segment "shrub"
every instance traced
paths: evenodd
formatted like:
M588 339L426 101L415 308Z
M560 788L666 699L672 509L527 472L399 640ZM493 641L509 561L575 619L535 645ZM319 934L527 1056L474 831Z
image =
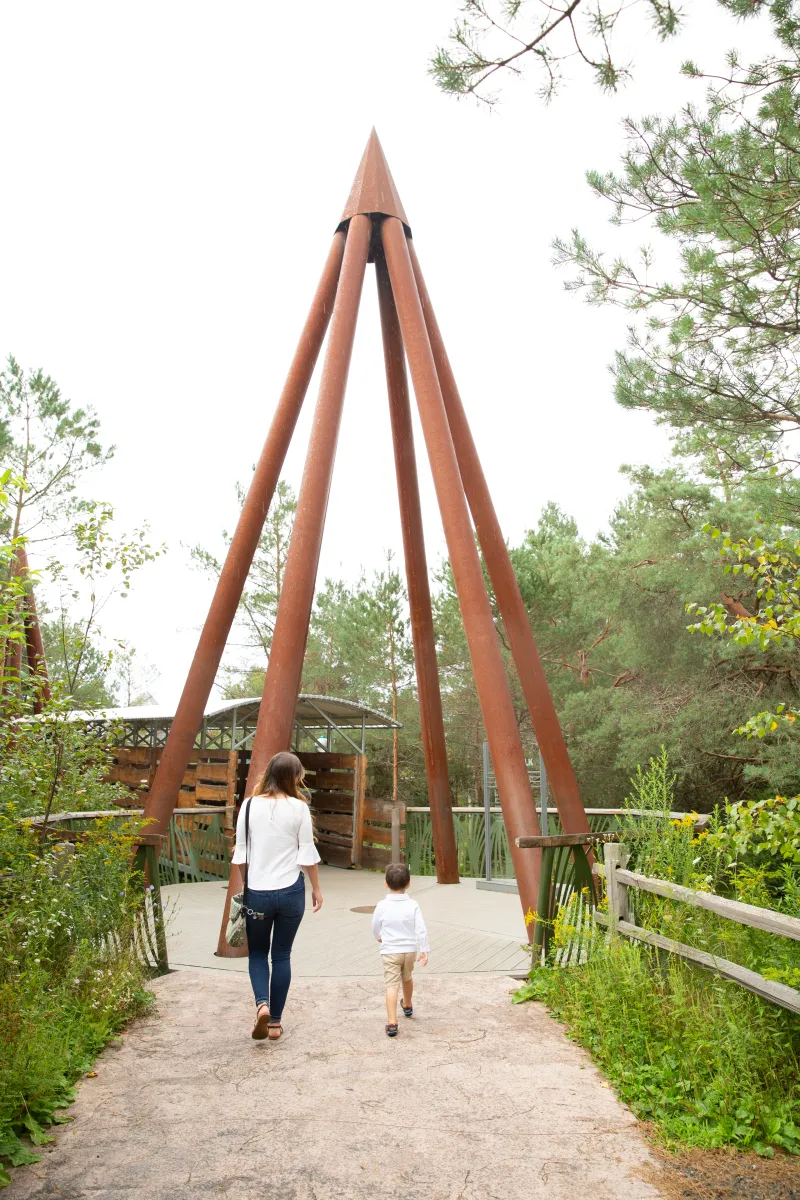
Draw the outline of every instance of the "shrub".
M47 843L41 847L34 832L19 824L17 810L7 805L0 813L0 1153L14 1165L36 1160L19 1139L25 1133L35 1145L50 1139L44 1130L74 1098L73 1083L88 1069L97 1053L133 1014L143 1011L148 1001L143 970L133 948L134 923L142 901L142 879L130 876L131 834L102 821L76 847L74 854L63 856ZM0 1164L0 1185L9 1182L8 1174Z

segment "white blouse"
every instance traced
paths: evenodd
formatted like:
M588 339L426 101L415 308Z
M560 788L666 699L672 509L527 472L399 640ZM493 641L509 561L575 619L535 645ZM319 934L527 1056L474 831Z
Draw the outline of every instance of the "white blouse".
M248 862L248 888L260 891L271 891L288 887L296 883L299 868L314 865L321 860L314 843L311 815L308 805L295 797L281 796L255 796L242 803L237 823L235 848L232 860L233 865ZM245 810L250 806L249 829L249 854L245 846Z

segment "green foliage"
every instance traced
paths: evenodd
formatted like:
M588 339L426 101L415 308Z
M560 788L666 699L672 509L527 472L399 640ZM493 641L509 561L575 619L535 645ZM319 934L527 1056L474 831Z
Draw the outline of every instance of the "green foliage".
M143 899L142 877L131 877L129 867L132 842L129 832L103 823L76 846L75 853L65 858L19 823L19 813L7 803L0 810L0 1155L16 1166L36 1158L19 1139L23 1137L37 1146L51 1139L45 1130L74 1099L73 1085L101 1049L133 1014L143 1011L148 1001L142 970L132 949L133 924ZM9 1177L0 1167L0 1187Z
M795 1120L800 1104L800 1022L795 1015L759 999L737 985L638 943L607 939L597 926L583 941L584 961L570 968L536 967L515 1000L542 999L569 1027L570 1035L587 1047L637 1116L655 1122L668 1144L710 1147L730 1145L769 1154L777 1147L800 1155L800 1128ZM711 832L695 835L693 818L669 820L673 781L664 751L645 770L637 769L623 835L631 852L631 870L700 890L731 894L743 902L794 912L800 909L800 872L795 863L776 872L769 869L795 824L794 812L762 806L753 826L740 820L743 805L711 820ZM628 891L636 924L794 986L800 978L800 951L793 941L740 925L705 910L638 891ZM551 965L574 937L569 910L561 910L556 920Z
M729 867L740 863L760 868L767 871L776 872L785 864L795 864L800 879L800 796L788 797L776 796L755 801L730 804L726 806L724 823L720 823L709 835L708 845L725 856Z
M44 623L43 632L48 662L52 661L54 682L60 683L73 708L107 704L114 699L113 667L115 650L113 641L105 650L101 649L103 633L100 623L103 611L112 597L127 598L136 572L165 553L165 546L153 547L149 540L149 529L146 524L128 533L115 532L113 507L104 502L81 501L76 506L76 518L71 525L69 562L50 559L47 571L56 590L57 604L55 617ZM116 642L117 650L122 654L128 649L124 642Z
M483 813L465 812L453 809L458 871L462 878L480 878L485 876L485 819ZM408 813L406 821L406 839L405 858L412 875L434 876L436 872L430 815L426 813ZM504 821L499 814L493 814L490 823L490 840L493 878L515 878Z
M11 355L4 371L0 373L0 456L13 475L11 523L13 536L19 536L45 523L51 532L70 513L79 480L86 471L109 460L113 451L104 451L98 442L99 422L92 410L76 408L61 393L56 383L40 369L26 373Z
M122 536L113 530L114 509L108 504L80 498L78 488L85 471L110 459L97 442L99 423L92 412L74 408L63 398L55 382L40 371L25 374L12 357L0 378L0 450L9 464L0 474L0 706L5 716L26 714L26 704L37 698L42 681L16 660L24 655L26 608L37 593L39 619L48 611L41 594L42 575L48 576L56 611L44 624L45 660L53 659L56 692L70 697L73 707L107 703L111 698L107 680L114 650L103 650L99 616L112 596L127 597L135 572L164 552L149 545L147 526ZM28 569L23 562L34 539L58 545L58 556L51 555L44 572Z
M123 788L104 782L110 758L108 745L72 718L75 705L103 702L113 651L104 653L95 642L99 615L112 594L127 595L134 572L161 552L150 547L145 529L124 537L113 534L111 506L80 500L76 488L85 468L106 458L96 441L97 420L62 399L54 383L39 372L26 377L12 359L0 382L0 448L13 466L0 474L0 1159L14 1166L37 1160L28 1147L52 1140L46 1129L74 1097L73 1085L116 1030L147 1003L142 970L134 951L134 925L144 903L143 879L130 873L132 831L100 822L71 849L53 846L44 830L35 831L24 818L59 811L108 809L127 798ZM25 637L25 609L40 575L25 570L19 558L32 527L38 537L59 538L59 560L50 561L48 573L57 591L57 613L41 627L51 665L52 694L48 700L37 673L15 663L15 651ZM8 1170L0 1163L0 1187L9 1181Z
M726 800L764 795L765 790L794 791L800 787L800 749L775 740L741 748L732 733L751 717L755 706L790 704L800 682L795 652L789 644L771 644L766 655L753 646L687 636L685 606L703 596L717 596L730 588L723 560L703 527L722 525L747 538L760 529L765 489L777 485L746 477L736 478L728 499L718 481L686 463L658 473L644 468L631 472L632 492L611 517L608 532L586 542L569 519L549 506L511 557L584 796L593 807L618 807L627 788L631 763L648 761L666 747L675 776L673 808L706 812ZM444 661L449 686L473 697L465 647L454 629L458 617L456 601L441 593L436 605L437 625L446 604L449 612ZM515 679L513 685L523 732L530 730ZM781 483L783 494L794 495L794 484ZM740 601L751 604L750 594L744 591ZM505 632L496 613L501 638Z
M586 5L582 0L568 0L559 6L545 1L525 4L520 0L462 0L460 17L451 29L447 46L438 47L429 64L429 73L443 92L458 96L471 95L487 104L494 104L497 95L487 91L487 84L499 83L507 72L517 76L532 60L541 71L540 96L549 101L561 81L561 65L568 58L576 59L591 70L595 81L604 91L615 91L632 77L629 66L612 53L613 33L624 8L613 4ZM670 0L647 0L646 8L652 30L661 41L675 35L681 23L682 13Z
M695 969L673 957L663 966L653 950L620 941L607 948L599 944L586 965L564 969L535 968L528 983L516 995L516 1001L541 1000L567 1025L570 1036L585 1046L637 1117L654 1122L668 1144L707 1147L730 1146L769 1154L776 1148L800 1154L800 1129L796 1123L800 1094L800 1033L796 1019L734 985Z
M111 764L111 752L108 743L88 733L84 724L71 720L67 701L53 701L43 717L14 723L0 722L0 806L12 805L20 817L39 815L47 811L105 811L128 801L128 793L120 785L106 782L104 778Z
M744 65L731 53L725 68L706 75L694 64L685 64L685 74L709 82L706 106L689 106L676 117L653 116L625 123L627 143L620 173L589 172L588 179L594 193L611 203L614 222L649 220L657 232L675 242L680 262L678 278L659 277L656 254L648 245L640 250L639 263L593 250L579 232L555 243L556 262L577 270L567 288L582 290L591 304L620 304L637 318L628 350L615 356L616 398L625 407L647 409L678 430L709 434L723 466L745 465L769 474L782 459L786 470L793 470L793 457L782 442L783 429L800 421L796 384L800 266L796 196L800 158L800 35L794 4L770 4L777 53L760 63Z
M752 613L746 611L740 601L704 606L689 604L686 610L700 618L689 629L694 632L729 635L737 644L747 646L754 643L763 651L786 640L800 638L800 541L779 537L769 543L759 536L733 540L730 534L708 525L703 529L720 542L720 555L724 563L723 574L740 578L748 593L754 597Z
M64 694L69 695L71 707L83 710L115 706L117 702L116 682L113 675L114 652L98 646L96 641L87 637L85 623L70 618L69 611L66 607L56 617L42 620L40 626L49 676L52 684Z
M283 579L297 498L289 484L282 480L277 485L256 550L239 606L237 627L244 637L244 650L249 653L268 658ZM242 690L251 672L260 668L237 666L227 668L227 695L248 696L260 694L260 687L255 691ZM213 577L218 578L223 565L216 556L201 546L192 548L192 558L199 568ZM244 503L246 492L238 483L237 492L240 505ZM223 537L226 547L230 545L230 535L224 532Z
M772 654L772 670L786 672L791 678L800 628L800 593L798 589L800 542L780 536L769 542L758 536L736 540L719 529L705 526L713 539L719 539L724 573L736 577L744 586L737 597L722 593L723 603L707 605L687 604L687 611L700 618L688 629L711 636L721 636L740 646L754 646L765 655L781 646L786 648L780 659ZM800 750L796 721L800 712L794 705L781 701L772 709L763 709L747 718L734 732L748 740L769 738L778 751L789 752L795 760ZM743 597L747 598L749 609L742 603ZM769 672L770 664L761 669Z

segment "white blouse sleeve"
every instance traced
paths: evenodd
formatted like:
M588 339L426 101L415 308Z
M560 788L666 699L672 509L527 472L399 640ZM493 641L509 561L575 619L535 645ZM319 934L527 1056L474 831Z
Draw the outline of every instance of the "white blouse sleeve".
M307 804L302 802L302 810L298 835L298 844L297 867L316 865L321 859L314 843L313 828L310 810Z
M233 855L231 860L232 864L243 864L247 861L245 837L245 809L250 803L249 798L241 807L237 821L235 846Z

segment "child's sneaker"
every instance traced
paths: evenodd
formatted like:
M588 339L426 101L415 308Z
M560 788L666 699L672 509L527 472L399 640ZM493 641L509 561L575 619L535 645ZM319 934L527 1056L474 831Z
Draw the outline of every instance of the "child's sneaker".
M410 1019L413 1015L413 1006L411 1005L406 1006L401 999L401 1007L405 1017Z
M398 1036L398 1024L388 1024L385 1026L386 1034L391 1038Z

